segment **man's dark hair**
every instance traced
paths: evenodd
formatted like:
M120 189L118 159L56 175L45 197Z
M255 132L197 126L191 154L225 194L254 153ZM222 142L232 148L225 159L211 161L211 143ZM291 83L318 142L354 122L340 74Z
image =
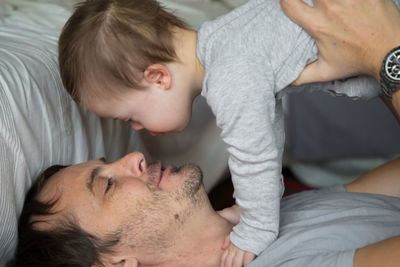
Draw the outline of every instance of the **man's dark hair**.
M51 229L41 230L35 229L35 222L31 219L35 216L52 215L56 213L52 209L57 199L43 203L35 199L52 176L67 166L55 165L45 170L37 179L33 184L26 196L18 227L18 243L15 258L11 265L15 267L25 267L29 266L42 267L89 267L94 264L103 265L100 259L102 255L112 252L112 247L119 242L121 237L118 233L112 234L108 240L103 240L83 230L73 218L58 222Z

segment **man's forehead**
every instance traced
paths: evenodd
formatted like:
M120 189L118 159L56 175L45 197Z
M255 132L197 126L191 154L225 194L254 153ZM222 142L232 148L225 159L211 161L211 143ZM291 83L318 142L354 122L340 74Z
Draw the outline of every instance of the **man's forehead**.
M53 214L40 217L35 226L44 229L52 228L59 220L63 220L68 216L76 215L73 211L77 205L75 199L78 201L85 197L85 183L86 177L89 177L90 171L105 162L101 161L96 160L70 166L62 169L50 177L37 197L38 201L45 203L51 202L54 203L51 208ZM68 217L70 219L75 217Z
M90 161L89 161L70 166L66 168L55 174L56 176L53 178L64 179L71 179L75 178L77 179L81 177L88 176L92 169L104 164L104 162L99 160L92 160Z
M85 182L86 180L90 178L90 174L93 169L99 166L104 164L104 161L100 160L93 160L90 161L70 166L63 169L53 175L46 184L41 192L38 197L41 201L47 200L48 198L52 198L57 197L56 195L62 193L64 191L64 187L69 186L73 183L75 184L79 181Z

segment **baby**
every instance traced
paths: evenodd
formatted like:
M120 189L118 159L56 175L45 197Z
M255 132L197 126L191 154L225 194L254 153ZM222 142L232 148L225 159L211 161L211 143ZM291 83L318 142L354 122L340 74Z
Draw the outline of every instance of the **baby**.
M177 17L164 9L154 0L89 0L79 5L65 26L59 40L59 61L61 74L65 88L73 98L98 115L130 122L134 130L146 129L154 135L162 133L177 133L185 128L191 118L191 106L195 97L201 94L207 101L215 115L217 124L222 130L221 136L229 148L229 165L235 190L234 197L241 210L240 221L227 239L220 266L240 266L245 265L272 243L278 235L280 201L283 190L281 169L284 140L284 125L281 98L285 93L300 90L306 87L289 87L308 64L317 59L318 53L314 40L301 28L292 22L283 14L278 0L252 0L213 21L205 22L197 32L191 29ZM371 78L359 77L348 80L314 84L307 87L356 98L369 98L380 94L380 86Z

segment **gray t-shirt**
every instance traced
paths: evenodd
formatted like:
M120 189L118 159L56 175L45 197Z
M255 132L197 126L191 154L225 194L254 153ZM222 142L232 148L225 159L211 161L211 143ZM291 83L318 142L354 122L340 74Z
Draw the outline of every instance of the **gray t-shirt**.
M354 254L357 249L400 234L400 198L374 194L354 193L347 193L342 186L335 186L327 189L308 191L293 195L282 199L281 204L281 210L280 233L277 240L256 258L248 267L272 267L276 266L283 267L352 267Z
M298 76L307 64L317 59L318 53L314 40L301 28L288 19L282 11L278 0L252 0L242 6L223 16L203 24L198 32L197 55L202 64L206 69L202 93L216 117L216 123L222 130L221 137L227 145L229 154L229 165L235 190L234 196L242 211L240 223L233 230L230 236L233 243L242 249L258 254L275 240L279 230L279 205L283 188L281 178L281 167L284 138L283 113L280 97L288 92L302 89L313 90L321 90L355 98L369 98L377 96L380 90L377 82L372 78L366 76L326 83L318 83L301 87L288 87Z

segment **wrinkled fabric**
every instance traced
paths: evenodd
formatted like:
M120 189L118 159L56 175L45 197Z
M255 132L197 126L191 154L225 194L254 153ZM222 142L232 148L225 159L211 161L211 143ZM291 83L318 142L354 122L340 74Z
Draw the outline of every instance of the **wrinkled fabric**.
M392 237L400 235L400 198L374 194L354 193L345 192L343 185L329 188L298 193L282 199L281 210L280 233L278 239L247 267L322 267L353 267L354 254L357 249Z

